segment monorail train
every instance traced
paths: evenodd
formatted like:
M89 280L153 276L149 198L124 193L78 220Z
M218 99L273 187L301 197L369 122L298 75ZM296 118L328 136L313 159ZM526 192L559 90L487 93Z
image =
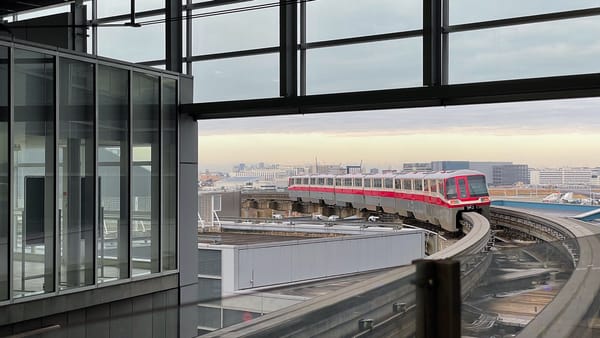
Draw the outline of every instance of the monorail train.
M380 175L374 174L365 175L359 174L294 176L289 179L288 188L290 199L294 201L317 203L390 213L397 213L401 216L416 219L440 226L447 231L456 232L460 227L459 220L461 212L470 211L476 211L488 217L490 201L484 174L473 170L459 170L437 172L389 174Z

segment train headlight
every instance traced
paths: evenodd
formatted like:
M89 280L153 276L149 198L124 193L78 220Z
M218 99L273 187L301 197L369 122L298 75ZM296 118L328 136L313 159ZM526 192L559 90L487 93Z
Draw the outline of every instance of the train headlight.
M451 199L450 201L449 199L449 204L452 205L456 205L460 204L460 200L455 199Z
M480 200L480 202L489 202L490 200L490 198L488 197L481 197Z

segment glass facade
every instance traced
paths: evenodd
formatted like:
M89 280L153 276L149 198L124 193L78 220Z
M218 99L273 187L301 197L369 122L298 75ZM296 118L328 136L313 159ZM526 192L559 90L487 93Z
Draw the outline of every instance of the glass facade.
M55 288L54 276L55 200L55 81L55 56L19 49L14 49L14 90L12 94L14 102L13 153L13 222L14 228L12 249L13 253L13 297L20 297L35 294L53 292Z
M160 110L159 101L160 97L159 78L154 76L134 72L132 77L133 89L132 93L133 113L132 128L133 132L132 155L132 229L131 233L132 239L132 266L133 276L155 272L159 272L159 231L158 227L159 223L160 199L159 195L160 189L160 171L159 167L160 161L160 136L159 132L160 122Z
M146 274L177 270L178 192L178 108L179 84L176 76L88 58L28 47L5 47L0 45L0 167L0 289L0 301L9 301L26 296L59 293L63 290L84 287Z
M0 147L0 257L9 257L10 201L10 190L9 181L10 173L9 148L5 147ZM10 117L8 97L9 80L8 63L8 48L0 47L0 144L10 145L9 127ZM3 258L0 262L0 300L4 300L9 298L9 261Z
M94 64L62 58L59 63L60 102L58 149L58 204L60 236L60 288L67 288L94 284L93 274L94 250L93 236L94 226L94 182L95 160L94 131Z
M129 71L99 64L98 69L98 200L99 207L98 214L98 254L98 283L102 282L129 277L129 150L130 146L129 137Z

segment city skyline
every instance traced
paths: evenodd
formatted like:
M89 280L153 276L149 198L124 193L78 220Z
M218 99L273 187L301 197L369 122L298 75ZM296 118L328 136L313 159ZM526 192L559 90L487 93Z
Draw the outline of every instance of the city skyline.
M593 155L600 137L600 121L597 117L600 98L529 102L390 110L216 120L204 120L199 122L199 154L200 170L230 170L236 163L253 163L264 162L284 164L314 163L352 165L362 163L365 168L400 168L403 163L442 160L499 161L527 164L532 167L595 167L600 165Z

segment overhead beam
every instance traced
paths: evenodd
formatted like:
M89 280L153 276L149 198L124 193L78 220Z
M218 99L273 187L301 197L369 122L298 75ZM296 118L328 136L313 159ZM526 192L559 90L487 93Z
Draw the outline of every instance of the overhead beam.
M530 79L498 81L466 84L443 85L439 86L355 92L248 100L188 104L182 106L182 112L190 115L197 120L209 119L317 113L423 107L506 102L576 98L600 96L600 73L594 74L550 77Z

